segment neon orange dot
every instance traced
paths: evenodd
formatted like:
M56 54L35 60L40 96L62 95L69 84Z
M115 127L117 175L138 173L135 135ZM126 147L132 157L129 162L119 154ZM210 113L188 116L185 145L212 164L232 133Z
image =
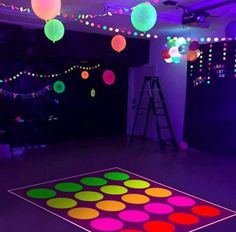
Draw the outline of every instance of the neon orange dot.
M85 71L84 70L81 74L81 77L84 79L88 79L89 77L89 72Z
M221 214L219 209L216 208L212 206L199 205L201 206L196 206L192 208L192 212L195 214L200 215L198 216L209 217L216 217L220 215Z
M149 232L174 232L175 230L175 226L169 223L161 221L150 221L146 223L145 223L143 227L145 227L143 228Z
M170 221L176 223L176 224L185 225L190 225L197 224L199 221L199 219L195 216L191 214L187 213L174 213L172 214L168 217Z

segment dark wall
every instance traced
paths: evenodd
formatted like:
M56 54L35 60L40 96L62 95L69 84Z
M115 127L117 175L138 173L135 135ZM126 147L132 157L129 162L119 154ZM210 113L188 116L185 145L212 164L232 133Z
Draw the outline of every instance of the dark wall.
M15 99L0 95L0 104L1 108L0 119L0 123L8 129L8 138L16 137L20 134L22 134L21 138L10 142L17 144L69 140L102 136L123 135L126 133L126 121L128 78L129 66L137 66L148 62L149 52L149 41L129 39L127 41L127 47L124 52L118 54L111 48L110 43L112 37L94 34L88 34L69 31L66 31L65 36L61 41L54 44L46 39L42 30L27 30L17 26L1 24L0 31L0 68L1 78L6 77L11 77L21 70L25 70L37 73L51 73L62 72L67 68L76 64L89 65L101 64L101 68L89 71L91 77L87 80L81 80L81 70L76 70L58 79L64 81L66 86L66 91L61 95L51 92L38 98L23 100L19 98ZM49 79L42 79L25 76L22 77L12 82L1 84L0 88L19 93L26 93L36 91L48 84L53 84L55 80ZM110 69L114 71L116 75L116 81L114 85L110 86L105 85L102 80L102 74L106 69ZM14 122L15 116L20 116L26 121L20 124ZM96 97L91 99L90 92L93 87L96 91ZM49 115L53 115L59 120L53 121L48 121Z
M223 153L236 153L236 90L235 66L236 62L236 42L234 41L215 43L211 46L210 44L202 45L201 49L203 52L203 63L200 63L201 58L194 62L188 63L187 101L186 102L185 129L185 139L191 147L207 151ZM195 87L194 80L202 76L202 78ZM212 60L209 60L211 54L210 49L212 49ZM210 82L206 82L208 81L207 77L210 77ZM226 52L225 59L224 61L224 52ZM202 72L199 71L202 68Z

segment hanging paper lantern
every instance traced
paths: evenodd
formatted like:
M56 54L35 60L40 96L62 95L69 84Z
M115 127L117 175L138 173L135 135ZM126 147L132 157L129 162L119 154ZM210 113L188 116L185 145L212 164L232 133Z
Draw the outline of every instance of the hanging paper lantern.
M89 72L87 71L83 71L81 74L82 79L88 79L89 77Z
M172 62L175 63L180 63L181 59L182 58L175 56L177 57L172 57Z
M40 18L46 21L54 18L60 13L61 9L61 0L31 0L31 5L34 13Z
M64 26L62 22L56 19L51 19L53 20L50 20L45 24L44 29L45 34L48 39L54 42L61 40L63 38L65 31Z
M193 50L193 51L197 50L200 46L200 44L196 41L192 41L189 46L189 50Z
M105 84L110 85L114 84L114 83L116 79L114 72L110 70L106 70L103 74L103 80Z
M115 51L120 52L124 50L126 46L126 40L124 36L120 35L116 35L112 38L111 45L112 47Z
M170 49L166 48L162 50L162 57L165 59L167 59L171 57L169 53L169 50Z
M179 46L187 44L187 42L185 38L183 37L181 37L177 39L176 45Z
M231 38L235 38L236 36L236 20L234 21L233 21L227 24L226 29L225 27L225 31L226 37Z
M135 28L140 31L145 32L153 28L157 20L157 13L155 8L149 3L141 3L137 5L136 5L133 10L131 14L131 22L134 27Z
M167 43L167 47L169 48L178 46L177 45L177 39L176 38L172 38L174 39L170 39Z
M64 82L60 81L56 81L53 86L54 91L59 94L63 93L65 90L65 86Z
M95 89L92 89L90 93L90 94L93 99L96 95L96 93Z
M191 62L195 61L198 57L197 52L195 51L189 50L187 53L187 60Z

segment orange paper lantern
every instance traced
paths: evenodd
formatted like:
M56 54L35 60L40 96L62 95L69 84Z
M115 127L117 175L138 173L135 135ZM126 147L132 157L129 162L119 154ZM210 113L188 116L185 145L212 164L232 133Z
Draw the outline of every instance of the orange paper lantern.
M87 71L83 71L81 74L81 77L84 79L88 79L89 77L89 73Z
M117 35L113 37L111 43L112 48L116 51L120 53L122 51L125 49L127 42L126 44L126 40L124 36L120 35Z
M54 18L60 13L61 9L61 0L31 0L31 5L34 13L40 18L47 21L52 19Z

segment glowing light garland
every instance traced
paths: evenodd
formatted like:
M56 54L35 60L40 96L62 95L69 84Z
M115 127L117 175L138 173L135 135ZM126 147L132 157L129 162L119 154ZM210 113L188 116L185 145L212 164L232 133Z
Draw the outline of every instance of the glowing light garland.
M101 67L100 63L95 65L91 66L76 65L72 66L64 71L65 72L60 73L46 74L42 74L26 71L26 70L18 72L17 74L11 77L6 78L2 79L0 79L0 84L10 82L19 78L19 77L27 75L27 76L41 78L55 78L63 76L73 71L78 69L83 70L95 70Z
M24 100L26 99L30 99L38 97L44 95L50 91L52 90L52 86L50 84L46 86L38 91L25 94L10 92L12 91L3 90L5 89L0 88L0 94L6 96L6 97L15 98L13 99L19 98Z
M74 15L76 14L70 14L66 12L60 12L62 13L58 16L78 22L82 25L85 26L89 26L96 29L110 32L114 34L115 33L121 33L125 34L129 36L140 37L145 37L149 39L152 38L157 39L159 35L155 34L148 33L146 34L141 32L128 30L122 30L117 27L114 27L105 25L97 24L99 23L90 22L89 19L94 19L98 17L108 17L106 16L112 17L114 13L115 14L116 14L120 15L124 13L118 12L113 12L113 13L109 12L102 14L93 14L95 15L89 14L80 14ZM20 7L13 5L15 4L8 5L4 3L0 3L0 7L8 9L13 11L15 10L20 12L21 13L26 13L30 14L32 13L32 9L31 8L27 8L20 6Z

